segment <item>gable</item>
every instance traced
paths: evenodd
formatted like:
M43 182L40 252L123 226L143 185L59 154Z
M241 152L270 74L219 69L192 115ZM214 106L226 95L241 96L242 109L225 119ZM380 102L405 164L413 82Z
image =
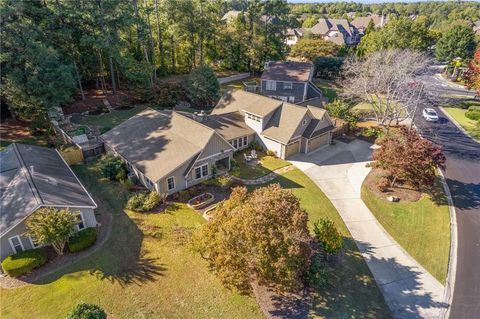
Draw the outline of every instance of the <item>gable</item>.
M233 152L233 147L224 139L217 133L214 133L206 145L201 154L198 160L204 159L219 153L227 152L231 149Z

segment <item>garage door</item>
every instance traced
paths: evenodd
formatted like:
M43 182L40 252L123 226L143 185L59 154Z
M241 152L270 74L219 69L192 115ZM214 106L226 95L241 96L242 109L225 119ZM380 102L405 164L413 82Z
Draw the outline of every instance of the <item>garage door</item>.
M326 133L313 138L309 140L308 145L308 152L314 151L320 147L327 145L329 142L329 133Z
M300 140L298 141L293 143L285 146L285 158L287 158L292 155L296 154L299 152Z

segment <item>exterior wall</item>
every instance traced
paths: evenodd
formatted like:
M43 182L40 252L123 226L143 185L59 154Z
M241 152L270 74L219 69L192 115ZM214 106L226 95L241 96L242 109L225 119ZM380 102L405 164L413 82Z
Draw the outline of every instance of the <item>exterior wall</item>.
M284 97L294 96L295 100L288 102L295 103L304 101L305 85L307 84L304 82L292 82L292 89L284 89L284 81L276 81L276 91L266 89L266 80L261 80L261 92L266 95L279 98Z
M251 135L247 135L247 144L243 146L236 149L234 150L239 150L247 148L255 139L255 135L253 134ZM245 136L241 136L241 137L236 138L228 141L232 147L234 147L233 142L233 140L237 140L244 137Z
M248 119L247 114L245 114L245 118L244 119L246 124L251 128L258 134L262 132L264 124L268 122L268 120L266 120L266 118L263 119L258 122L252 119Z
M186 187L189 187L195 185L211 178L213 173L212 167L216 162L220 160L228 157L230 162L231 159L232 161L233 155L233 151L229 151L231 152L216 155L207 159L204 159L196 161L187 175ZM195 168L204 165L204 164L208 164L208 175L198 179L195 179Z
M318 91L313 88L312 85L308 85L307 92L307 99L315 98L318 97L322 97L322 95L320 89L318 89Z
M32 249L34 248L31 243L28 236L23 235L27 232L25 221L23 221L8 232L3 235L0 239L0 261L2 261L7 257L15 253L9 242L9 238L19 235L20 236L20 240L23 246L24 250ZM94 209L90 208L80 208L82 209L75 208L71 208L71 210L77 210L81 211L84 223L86 227L96 227L97 223L94 212Z
M214 134L210 139L206 146L202 152L199 159L202 159L216 154L223 153L227 151L232 149L231 145L217 134Z
M259 135L257 136L257 140L259 143L264 149L273 151L279 157L283 156L282 155L282 144L280 143L263 136Z
M292 136L295 138L303 134L303 133L309 124L312 119L312 116L307 112L300 122L297 128ZM306 120L306 124L304 125L303 126L303 121Z
M159 192L160 193L164 193L166 192L170 194L177 192L186 188L187 187L185 175L189 165L190 165L191 161L187 161L187 162L179 167L174 171L166 176L164 178L157 182L157 188ZM170 177L174 177L175 183L175 188L169 191L167 185L167 179Z

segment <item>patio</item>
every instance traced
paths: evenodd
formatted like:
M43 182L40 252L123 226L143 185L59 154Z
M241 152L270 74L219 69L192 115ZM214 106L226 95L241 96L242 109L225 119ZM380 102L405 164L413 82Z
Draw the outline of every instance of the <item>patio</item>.
M233 175L242 179L256 179L269 174L274 171L281 168L291 165L288 161L283 160L271 155L267 155L264 151L256 151L248 149L239 152L233 157L238 166L238 169L232 171L232 175Z

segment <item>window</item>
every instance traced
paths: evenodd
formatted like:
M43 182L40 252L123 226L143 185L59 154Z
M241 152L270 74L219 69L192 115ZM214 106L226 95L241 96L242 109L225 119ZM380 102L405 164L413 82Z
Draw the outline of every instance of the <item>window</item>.
M248 142L248 140L247 136L244 136L243 139L243 145L246 146L247 146Z
M295 97L293 96L289 96L288 98L288 102L293 103L295 102Z
M276 91L276 82L274 81L267 80L266 83L266 90Z
M167 189L169 190L173 190L175 187L175 181L174 177L169 177L167 180Z
M80 212L77 216L77 230L79 231L86 228L82 213Z
M195 179L199 179L203 177L208 176L208 164L205 164L201 166L195 168Z
M233 142L233 145L236 150L238 147L238 141L236 138Z
M37 248L42 246L44 245L39 244L35 238L31 236L29 236L29 238L31 245L33 248Z
M292 89L293 85L292 82L284 82L283 84L283 88L286 89Z
M261 117L255 115L250 113L247 113L247 118L255 121L259 122L261 121Z
M303 127L304 126L307 125L308 122L305 118L302 122Z
M11 246L15 253L23 252L24 250L24 248L19 235L16 235L16 236L9 238L9 241Z

